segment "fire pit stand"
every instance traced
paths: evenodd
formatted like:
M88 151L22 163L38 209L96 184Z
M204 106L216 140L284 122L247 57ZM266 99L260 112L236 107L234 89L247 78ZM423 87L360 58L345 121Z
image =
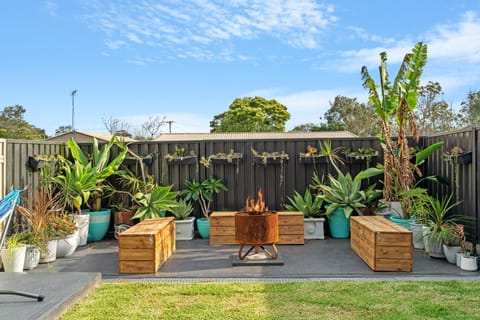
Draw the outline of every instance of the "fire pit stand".
M252 214L248 212L238 212L235 216L235 237L236 241L240 246L238 253L239 260L244 260L255 248L255 254L259 254L260 248L265 252L265 254L273 259L277 259L278 255L278 250L275 244L279 241L278 226L278 215L276 212L269 211L259 214ZM273 246L273 253L264 247L267 245ZM250 248L244 255L242 252L245 246L250 246Z

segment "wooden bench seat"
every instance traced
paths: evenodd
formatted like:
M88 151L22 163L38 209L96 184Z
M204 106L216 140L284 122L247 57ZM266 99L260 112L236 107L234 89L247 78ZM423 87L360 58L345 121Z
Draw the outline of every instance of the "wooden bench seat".
M168 259L176 251L175 226L173 217L162 218L145 220L131 227L125 231L119 234L118 243L118 269L119 273L155 273Z
M412 272L413 265L412 232L392 222L381 216L354 216L350 218L351 226L351 248L373 271L401 271Z

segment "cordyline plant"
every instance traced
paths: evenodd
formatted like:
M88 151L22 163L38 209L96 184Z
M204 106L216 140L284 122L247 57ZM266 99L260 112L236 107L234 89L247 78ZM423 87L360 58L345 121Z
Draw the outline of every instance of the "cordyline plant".
M415 186L415 173L421 176L421 172L418 167L419 159L414 163L410 162L411 154L407 134L411 134L416 143L419 139L419 132L415 121L414 110L417 104L421 76L427 61L427 45L419 41L413 48L411 52L406 54L393 83L390 82L386 64L387 60L387 52L380 53L381 63L379 68L380 80L379 87L370 75L365 65L361 71L364 88L368 90L370 104L382 121L382 130L381 145L384 152L384 174L383 197L385 201L400 201L398 194L403 191L407 191ZM409 201L402 201L403 217L408 218ZM394 124L398 131L396 141L392 137L392 128Z

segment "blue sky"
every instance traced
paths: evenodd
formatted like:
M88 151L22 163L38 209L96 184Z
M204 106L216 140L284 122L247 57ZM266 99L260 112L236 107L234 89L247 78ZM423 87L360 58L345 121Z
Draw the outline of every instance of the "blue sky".
M376 78L380 51L389 53L389 69L392 76L397 71L398 63L417 41L428 43L429 57L422 81L439 81L443 88L445 100L457 109L470 90L480 90L480 1L463 0L451 1L394 1L234 0L227 1L205 0L115 0L65 1L19 0L0 2L0 108L21 103L27 110L26 120L52 134L58 126L71 124L72 113L70 93L77 88L75 100L75 127L79 130L106 132L102 120L112 117L128 122L132 132L150 116L164 116L173 121L172 132L208 132L212 116L227 110L231 102L238 97L258 95L284 103L292 115L286 129L305 122L318 122L335 96L340 94L366 101L360 75L361 66L365 64ZM166 125L161 131L169 132Z

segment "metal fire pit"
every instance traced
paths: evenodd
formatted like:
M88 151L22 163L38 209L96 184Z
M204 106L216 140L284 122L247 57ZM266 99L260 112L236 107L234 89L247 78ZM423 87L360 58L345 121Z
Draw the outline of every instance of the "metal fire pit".
M240 260L244 260L253 249L255 253L259 253L260 248L269 256L273 259L277 259L278 255L278 250L275 244L279 241L278 224L278 216L277 212L268 211L260 214L256 214L244 212L239 212L235 214L235 240L240 246L238 254ZM274 252L271 252L265 248L266 244L272 246ZM243 248L246 246L250 246L249 250L244 254L242 254Z

